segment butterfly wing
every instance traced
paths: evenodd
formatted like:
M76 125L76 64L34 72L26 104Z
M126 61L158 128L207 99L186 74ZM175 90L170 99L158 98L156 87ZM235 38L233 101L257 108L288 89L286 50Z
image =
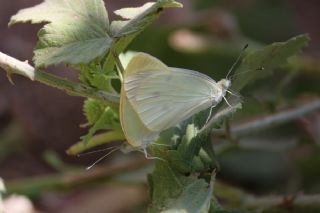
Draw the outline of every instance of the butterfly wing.
M156 65L146 70L140 71L136 71L132 74L128 74L125 78L124 82L124 86L128 99L146 127L153 131L162 131L175 125L186 119L194 114L212 106L212 94L216 94L218 96L221 89L218 88L216 82L204 74L189 70L175 68L163 67L160 71Z
M123 131L127 140L129 144L135 147L140 147L144 148L150 143L154 141L159 137L159 133L158 132L154 132L148 129L142 122L137 114L132 107L122 87L121 91L120 104L120 120Z

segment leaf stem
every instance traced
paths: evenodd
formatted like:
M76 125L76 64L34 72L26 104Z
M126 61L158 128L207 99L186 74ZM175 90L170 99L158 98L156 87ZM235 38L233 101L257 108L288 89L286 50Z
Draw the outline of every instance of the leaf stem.
M70 155L75 155L80 153L84 151L99 145L106 144L106 142L112 142L116 141L123 140L125 139L122 131L120 130L113 130L115 131L111 131L97 135L96 135L90 139L91 140L86 143L84 143L81 141L71 146L66 152Z
M64 91L70 95L79 96L96 99L104 102L113 107L117 107L119 103L119 96L114 94L109 93L96 89L84 84L71 81L68 79L57 76L44 71L36 70L33 66L29 65L27 61L23 62L16 59L1 52L0 53L0 65L7 73L10 78L10 74L16 74L21 75L28 78L33 81L35 80L47 85Z
M121 62L118 54L114 48L111 48L110 50L112 54L116 64L118 68L117 70L118 72L119 77L121 81L122 82L123 82L123 78L122 74L124 73L124 68Z

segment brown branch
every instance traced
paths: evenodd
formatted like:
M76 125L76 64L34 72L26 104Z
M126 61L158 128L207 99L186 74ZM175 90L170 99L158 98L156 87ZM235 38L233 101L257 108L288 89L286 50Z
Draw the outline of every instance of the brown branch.
M278 209L274 212L291 212L290 209L296 209L300 208L305 209L317 209L320 213L320 194L307 195L303 194L298 194L290 196L273 195L265 196L256 196L245 191L239 188L225 183L221 181L217 180L214 186L214 191L215 195L226 207L233 208L238 208L250 210L257 210L260 212L271 212L270 209Z
M296 108L280 112L251 121L239 125L233 126L231 126L230 132L232 136L240 137L240 136L244 135L263 129L280 125L300 118L306 115L315 111L320 110L320 100L316 100L311 102L310 102L297 107ZM225 135L225 131L222 129L214 129L210 132L216 136L221 136Z
M15 74L21 75L28 78L33 81L33 80L38 81L49 86L62 90L71 95L79 96L96 99L105 102L111 106L117 107L119 103L119 96L95 89L84 84L71 81L65 78L60 77L43 71L37 70L26 62L20 61L1 52L0 53L0 65L7 73L7 74L10 81L10 75Z
M83 184L95 182L103 179L110 178L117 175L122 173L127 172L133 171L146 165L152 162L142 157L134 159L115 164L96 166L89 170L85 170L85 168L79 170L75 170L61 174L57 174L40 176L31 178L26 178L18 180L14 180L6 182L7 188L7 193L15 193L28 194L28 193L36 190L38 194L42 191L46 191L49 189L56 190L61 189L65 189Z

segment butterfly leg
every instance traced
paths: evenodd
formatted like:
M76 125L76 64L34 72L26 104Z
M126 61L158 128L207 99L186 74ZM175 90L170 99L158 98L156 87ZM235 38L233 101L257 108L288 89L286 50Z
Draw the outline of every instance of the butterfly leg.
M206 125L211 117L212 111L214 106L211 106L209 114L205 123L205 125Z
M224 96L223 98L227 104L228 106L232 108L232 106L227 100Z
M153 157L149 156L147 151L146 148L144 148L142 149L146 159L151 160L159 160L166 161L164 159L157 157Z
M236 94L229 90L226 90L226 92L236 97L240 98L240 96Z

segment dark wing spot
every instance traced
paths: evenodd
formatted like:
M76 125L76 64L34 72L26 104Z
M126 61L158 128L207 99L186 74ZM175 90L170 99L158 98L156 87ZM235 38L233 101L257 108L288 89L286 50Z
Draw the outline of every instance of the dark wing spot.
M153 94L155 98L160 96L160 92L156 91L154 92L153 93Z

